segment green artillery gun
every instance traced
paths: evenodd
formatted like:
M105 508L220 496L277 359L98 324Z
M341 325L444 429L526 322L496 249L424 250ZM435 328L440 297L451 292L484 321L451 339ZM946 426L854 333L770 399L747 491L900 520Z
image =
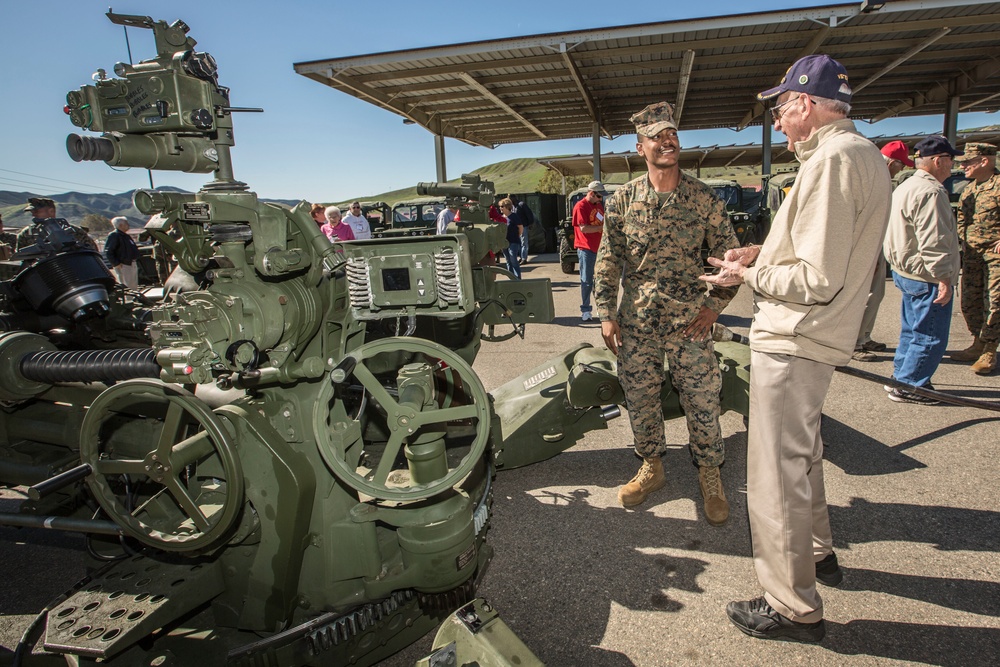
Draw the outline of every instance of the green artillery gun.
M0 336L0 485L31 487L18 513L0 513L0 524L84 531L120 551L120 557L103 565L40 615L14 657L19 664L44 629L43 647L81 665L373 665L445 622L426 664L540 664L475 591L494 553L488 542L495 472L550 458L616 416L622 399L610 352L581 344L488 394L470 365L494 326L522 334L525 323L550 321L553 309L549 280L508 281L483 260L502 247L503 231L479 218L492 184L469 177L460 187L426 183L424 189L462 200L462 221L445 235L387 238L333 244L320 233L303 202L290 209L262 202L233 176L229 150L235 142L228 91L218 85L212 56L196 52L186 24L108 13L112 23L152 29L158 57L114 69L119 78L102 77L67 96L70 120L101 137L69 135L68 150L73 159L215 174L196 195L137 190L133 204L144 214L158 216L148 228L188 272L203 276L202 289L176 295L151 309L148 347L90 351L61 350L42 332L10 331ZM723 355L725 407L746 411L746 352L736 348ZM664 386L664 414L682 414L669 382Z

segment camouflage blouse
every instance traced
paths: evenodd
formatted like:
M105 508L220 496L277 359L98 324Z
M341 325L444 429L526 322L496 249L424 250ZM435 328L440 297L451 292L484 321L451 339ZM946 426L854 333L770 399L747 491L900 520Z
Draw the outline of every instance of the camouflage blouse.
M958 214L958 230L960 238L964 239L969 246L980 251L990 250L1000 239L1000 172L995 172L990 178L981 183L970 183L963 191L959 201Z
M703 305L720 313L735 295L737 288L714 288L708 293L706 284L697 277L705 272L701 248L707 244L709 255L721 258L726 250L739 246L723 203L712 190L694 178L682 174L678 186L661 201L645 174L618 189L607 203L603 237L595 267L595 302L601 320L620 319L623 325L640 327L662 335L678 333L697 315ZM623 299L616 317L619 280L623 289Z

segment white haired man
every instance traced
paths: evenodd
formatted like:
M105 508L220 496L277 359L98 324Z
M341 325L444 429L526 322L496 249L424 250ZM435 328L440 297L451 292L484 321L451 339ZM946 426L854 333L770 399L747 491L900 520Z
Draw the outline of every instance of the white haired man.
M732 602L725 609L732 623L748 636L816 643L825 635L822 601L815 584L838 585L843 577L834 553L823 478L823 446L820 430L822 408L836 366L846 364L853 351L889 216L891 183L882 154L869 140L859 134L848 117L852 93L845 68L827 55L812 55L794 62L777 87L758 93L760 101L775 100L771 112L775 129L783 133L801 165L795 184L778 211L764 245L727 251L724 260L707 259L722 271L702 278L715 285L732 286L745 282L753 291L755 316L750 330L751 367L747 465L747 498L756 574L765 595L748 601Z
M114 272L119 283L131 288L138 288L138 264L139 252L136 243L128 233L130 226L128 220L123 216L118 216L112 219L115 229L107 238L104 249L105 255Z

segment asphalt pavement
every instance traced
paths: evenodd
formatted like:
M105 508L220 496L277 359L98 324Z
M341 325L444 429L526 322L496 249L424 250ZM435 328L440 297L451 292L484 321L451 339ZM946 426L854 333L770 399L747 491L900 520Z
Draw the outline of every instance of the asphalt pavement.
M638 469L626 414L554 459L497 475L490 541L497 553L479 591L537 656L551 667L654 667L676 665L942 665L957 667L1000 665L1000 489L997 472L1000 413L964 407L899 404L889 401L881 385L836 373L824 410L825 473L835 547L846 578L837 589L823 588L827 637L815 646L747 638L727 621L725 603L761 594L753 571L745 495L746 435L741 414L728 413L721 417L727 457L722 479L732 508L729 521L718 529L705 523L683 420L667 421L666 487L632 510L621 508L616 492ZM0 655L11 649L35 612L82 574L80 537L0 528ZM554 322L527 326L525 338L484 344L474 367L491 390L583 341L601 347L600 323L580 321L578 278L561 274L555 255L542 255L523 266L524 278L551 278L556 308ZM933 380L939 391L983 400L1000 401L1000 375L976 377L967 365L945 361ZM876 363L851 362L858 368L889 377L899 322L899 292L889 283L873 337L889 346ZM719 320L739 332L747 331L752 311L745 286ZM382 664L388 667L411 665L430 650L430 636ZM956 308L949 349L962 349L972 341ZM0 510L11 510L15 491L0 492Z

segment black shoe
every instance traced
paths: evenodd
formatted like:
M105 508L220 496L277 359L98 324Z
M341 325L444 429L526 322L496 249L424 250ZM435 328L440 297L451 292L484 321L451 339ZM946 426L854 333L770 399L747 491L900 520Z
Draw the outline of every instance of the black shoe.
M821 583L827 586L834 587L838 586L843 580L843 573L839 566L836 554L832 553L821 560L815 563L816 580Z
M941 402L936 399L927 397L905 390L898 388L893 388L888 393L888 398L894 402L903 403L908 403L924 405L937 405Z
M865 350L859 347L855 349L851 356L853 360L868 362L878 361L879 357L873 352Z
M743 602L731 602L727 605L726 612L731 622L747 635L758 638L813 643L821 641L825 634L825 625L823 620L813 623L805 623L795 622L781 615L770 606L763 597Z
M870 340L862 344L861 348L867 351L874 352L880 352L884 351L888 348L884 343L872 340Z

